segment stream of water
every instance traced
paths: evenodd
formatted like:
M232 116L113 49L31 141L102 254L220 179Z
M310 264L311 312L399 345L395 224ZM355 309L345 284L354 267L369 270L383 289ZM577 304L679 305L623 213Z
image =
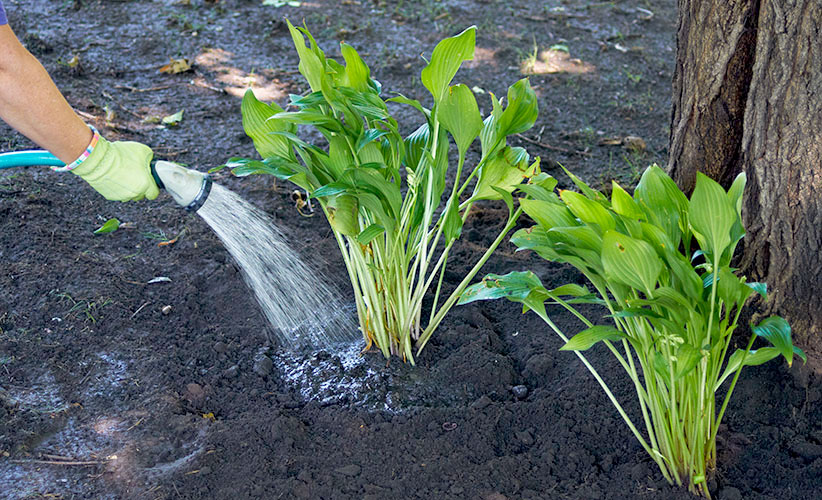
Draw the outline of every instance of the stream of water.
M218 236L240 267L245 281L253 292L271 327L273 335L284 348L305 345L315 347L328 347L353 341L358 335L353 318L353 308L344 303L328 285L320 280L315 272L307 266L287 243L287 238L274 224L272 218L230 190L215 183L203 206L197 212Z

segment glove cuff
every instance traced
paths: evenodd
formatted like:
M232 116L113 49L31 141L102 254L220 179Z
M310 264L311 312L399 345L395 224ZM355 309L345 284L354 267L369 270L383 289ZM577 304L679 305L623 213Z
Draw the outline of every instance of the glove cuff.
M92 139L87 147L79 157L71 163L62 167L51 167L52 170L56 172L66 172L71 171L78 167L92 154L101 138L100 134L94 126L88 125L93 133Z

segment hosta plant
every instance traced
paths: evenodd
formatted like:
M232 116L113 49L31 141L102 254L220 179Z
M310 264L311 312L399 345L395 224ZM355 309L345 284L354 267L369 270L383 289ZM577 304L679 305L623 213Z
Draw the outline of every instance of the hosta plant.
M359 321L367 346L376 345L387 358L394 353L414 363L414 347L417 354L476 273L514 225L522 209L514 207L511 193L518 184L538 173L539 160L532 162L524 148L507 146L507 137L530 129L537 117L537 99L527 80L520 80L509 88L505 102L491 95L492 112L483 120L473 90L462 84L450 84L462 63L474 57L475 27L438 43L421 74L421 83L431 93L430 109L419 101L397 94L385 100L379 83L372 78L368 67L352 47L342 42L340 48L344 64L326 56L308 30L288 25L299 56L299 69L311 88L307 95L291 95L288 110L258 101L250 90L242 101L243 125L263 160L232 159L228 164L236 175L269 174L296 184L318 203L332 227L353 287ZM501 232L458 287L445 301L439 299L448 255L474 203L480 200L503 200L509 206L508 219ZM399 123L391 113L401 106L409 106L419 114L419 123ZM478 138L481 148L479 159L469 167L466 158L469 148ZM431 316L422 318L423 299L433 289ZM299 131L302 127L318 132L312 144ZM450 155L452 140L456 155ZM405 138L401 129L412 132ZM449 173L453 184L445 182Z
M690 201L658 166L646 170L632 196L614 182L610 199L571 175L581 192L526 188L532 199L521 200L521 206L537 225L517 231L511 239L521 250L533 250L545 259L572 265L588 278L594 292L573 283L548 291L532 272L515 272L503 276L491 275L464 291L460 303L503 297L524 304L524 311L533 310L566 342L561 350L574 351L602 387L626 423L670 483L687 484L690 490L710 497L706 481L716 464L716 434L743 366L757 365L782 355L790 365L795 355L805 359L803 352L792 345L790 327L782 317L772 316L751 327L752 334L744 349L731 349L731 340L743 307L753 294L767 295L765 284L748 282L731 267L733 254L744 233L740 212L746 176L740 174L727 192L714 181L700 173ZM640 415L629 417L604 381L582 353L601 341L622 366L639 399ZM568 340L546 313L545 303L563 305L588 327ZM596 303L606 307L610 324L594 324L573 306L578 303ZM752 350L756 337L772 344ZM718 407L716 394L725 389Z

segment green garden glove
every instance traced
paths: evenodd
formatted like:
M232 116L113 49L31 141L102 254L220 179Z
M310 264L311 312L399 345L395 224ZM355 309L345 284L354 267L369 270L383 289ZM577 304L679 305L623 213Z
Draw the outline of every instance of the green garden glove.
M113 201L138 201L145 198L152 200L158 196L159 190L151 175L150 164L153 154L150 148L140 143L119 141L112 143L101 137L91 153L78 167L71 171L78 175L94 188L98 192L107 199Z

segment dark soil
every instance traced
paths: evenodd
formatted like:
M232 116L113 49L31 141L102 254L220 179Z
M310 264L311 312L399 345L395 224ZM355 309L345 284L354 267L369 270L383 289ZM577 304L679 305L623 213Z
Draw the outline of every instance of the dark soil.
M265 321L230 257L203 221L178 209L166 195L155 202L108 203L77 178L32 168L0 171L0 498L263 498L384 499L689 498L687 491L666 484L590 375L534 315L522 315L518 306L502 301L455 308L413 367L371 353L359 356L360 343L332 352L287 352L267 342ZM457 79L499 95L520 76L520 63L536 52L561 43L582 63L565 62L572 71L530 77L540 97L540 120L518 143L542 158L545 169L560 178L559 162L597 186L616 178L629 187L646 164L665 160L676 15L673 1L367 0L305 1L298 7L263 6L261 1L4 1L17 35L42 61L73 106L109 138L143 141L161 157L208 170L232 156L255 154L241 127L239 96L250 85L260 98L284 102L288 93L305 91L283 17L305 21L329 54L338 54L337 39L357 47L385 89L424 98L417 76L436 41L474 23L479 27L477 57ZM806 499L822 496L822 375L798 365L790 369L776 362L744 371L719 437L719 466L712 488L719 498ZM218 173L217 180L273 214L300 254L352 301L335 245L324 219L300 217L289 198L292 187L265 178L237 179ZM489 203L470 216L446 284L452 287L502 225L503 208ZM548 286L581 279L573 270L547 263L506 243L482 272L533 269ZM634 397L606 352L594 350L590 356L634 416ZM161 128L144 120L184 109L184 119L177 127ZM33 146L8 128L1 129L2 151ZM181 56L193 61L193 71L170 75L157 68ZM132 226L97 237L93 231L112 216ZM642 137L648 147L634 152L617 144L627 135ZM569 334L580 326L558 311L551 311ZM180 236L174 245L158 246L159 241ZM263 354L273 361L269 368L258 362ZM160 275L172 281L145 284Z

